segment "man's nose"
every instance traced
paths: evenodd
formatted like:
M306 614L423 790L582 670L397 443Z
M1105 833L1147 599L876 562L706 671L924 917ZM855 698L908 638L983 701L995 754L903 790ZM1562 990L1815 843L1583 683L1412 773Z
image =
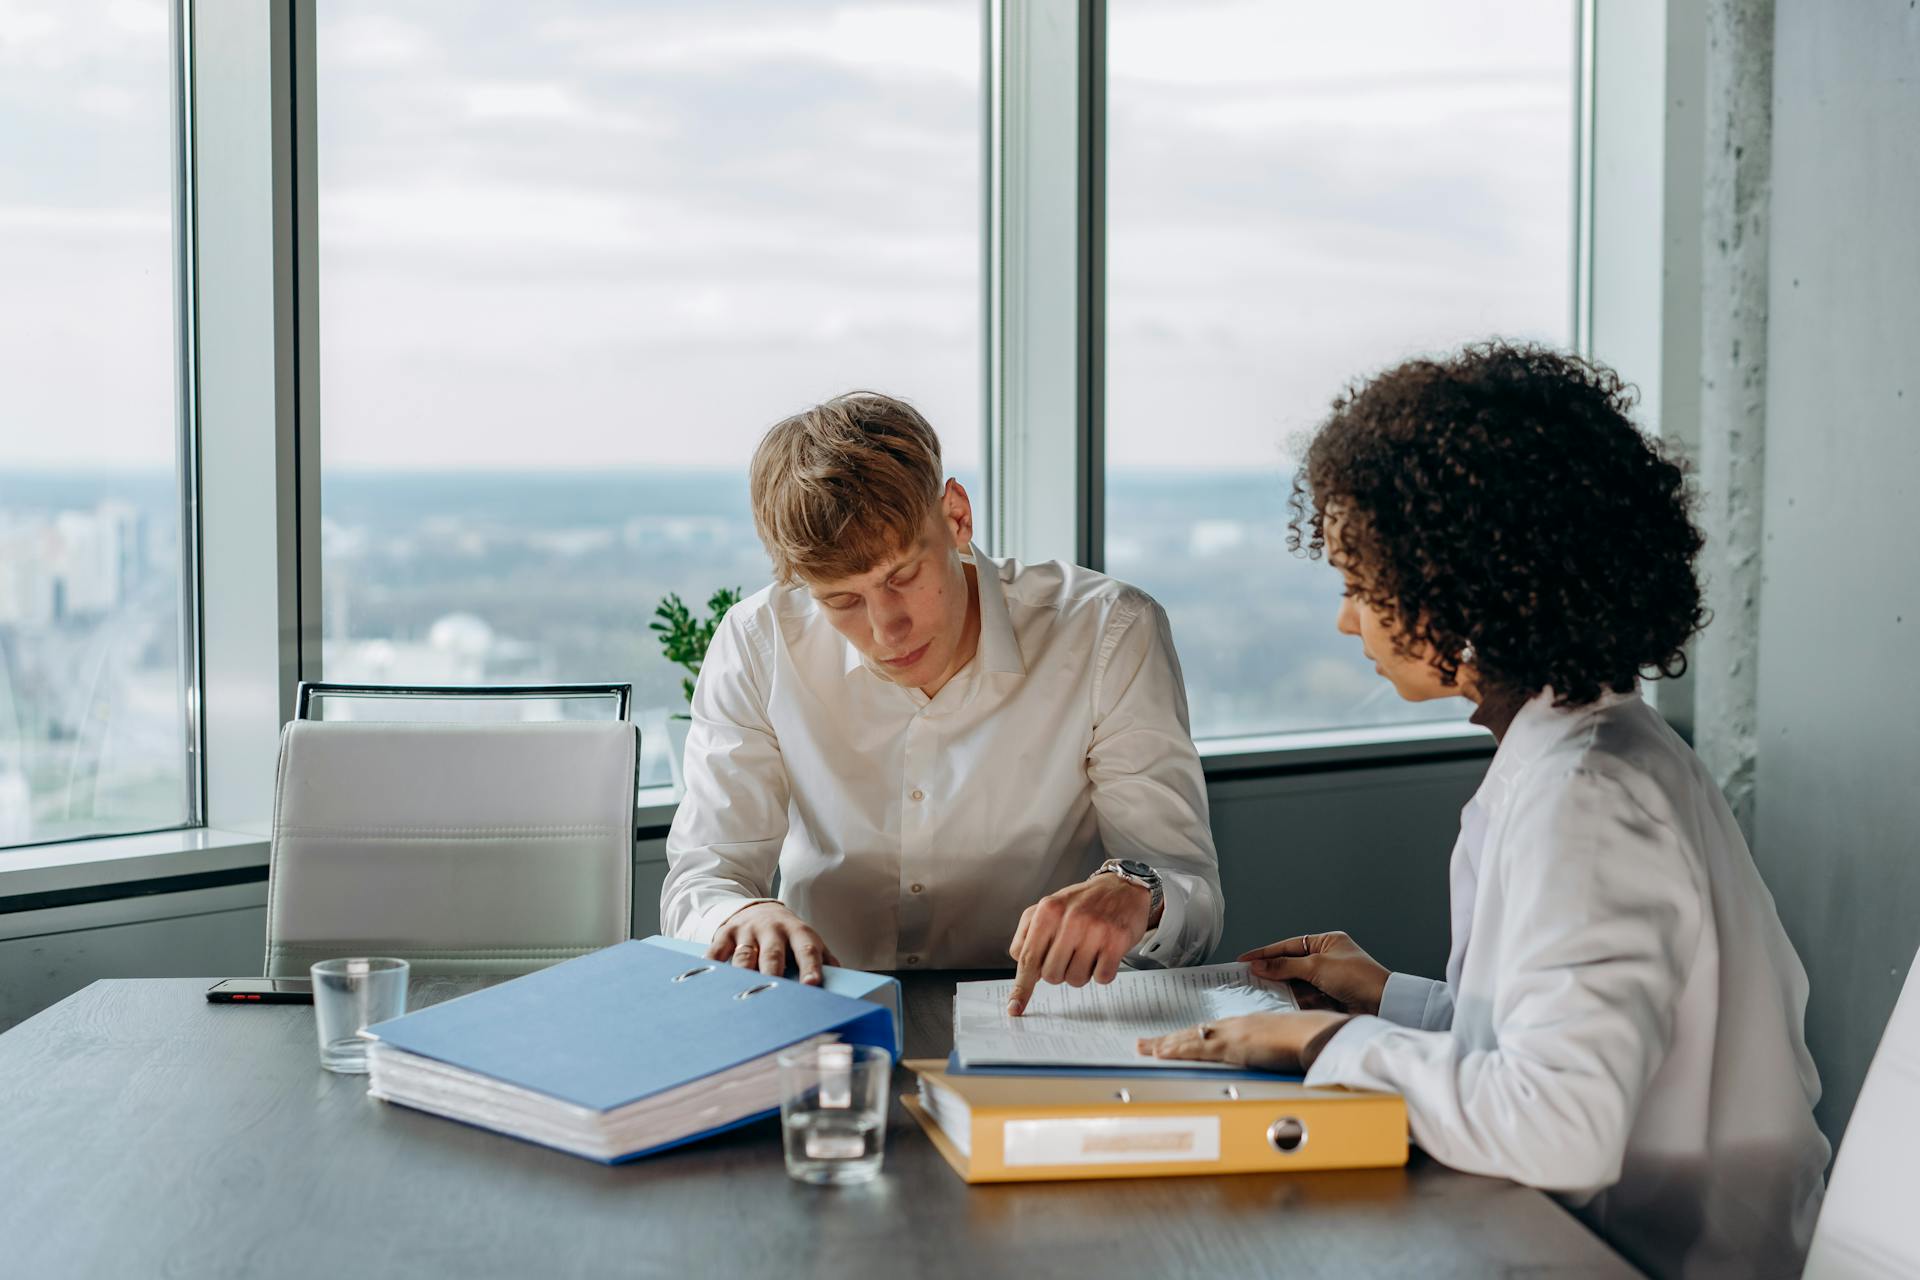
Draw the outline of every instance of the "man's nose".
M1336 628L1341 634L1356 635L1360 633L1357 610L1352 599L1345 596L1341 601L1336 618Z
M883 643L889 643L905 637L911 630L911 616L903 609L883 606L873 609L872 616L876 639Z

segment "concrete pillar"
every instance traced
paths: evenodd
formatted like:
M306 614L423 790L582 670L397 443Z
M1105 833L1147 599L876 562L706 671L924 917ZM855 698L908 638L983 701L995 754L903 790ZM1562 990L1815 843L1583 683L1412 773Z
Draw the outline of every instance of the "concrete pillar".
M1713 620L1695 648L1694 743L1751 840L1757 749L1758 652L1766 414L1769 208L1771 189L1774 0L1711 0L1707 7L1706 136L1703 176L1702 337L1699 457L1703 528L1708 539L1702 570Z

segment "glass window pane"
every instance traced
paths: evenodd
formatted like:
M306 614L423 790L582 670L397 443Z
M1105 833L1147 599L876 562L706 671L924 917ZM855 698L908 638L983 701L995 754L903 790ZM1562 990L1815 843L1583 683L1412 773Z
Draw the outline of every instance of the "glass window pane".
M980 464L980 6L976 0L917 3L500 3L331 0L318 8L317 67L326 676L336 680L453 682L634 680L649 782L666 780L662 727L685 699L647 624L668 591L699 607L720 587L758 589L769 577L747 506L745 466L759 434L784 415L841 391L864 386L912 399L941 432L952 472L977 481Z
M185 693L180 644L182 571L175 384L170 46L166 0L120 0L113 4L17 1L0 6L0 792L0 846L177 826L189 821Z
M1155 594L1170 611L1190 690L1196 735L1220 736L1391 723L1464 714L1463 703L1403 704L1333 625L1340 583L1328 567L1289 556L1284 545L1289 439L1314 426L1346 381L1413 355L1496 334L1565 344L1571 336L1574 5L1530 0L1283 5L1227 0L1113 0L1108 13L1107 568Z

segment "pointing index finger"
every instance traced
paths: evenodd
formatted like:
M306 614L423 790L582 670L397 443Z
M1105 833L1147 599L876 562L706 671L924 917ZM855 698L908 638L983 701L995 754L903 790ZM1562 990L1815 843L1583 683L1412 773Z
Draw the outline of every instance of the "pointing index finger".
M1040 959L1031 948L1021 958L1007 1006L1007 1012L1012 1016L1021 1016L1025 1010L1033 990L1039 979Z

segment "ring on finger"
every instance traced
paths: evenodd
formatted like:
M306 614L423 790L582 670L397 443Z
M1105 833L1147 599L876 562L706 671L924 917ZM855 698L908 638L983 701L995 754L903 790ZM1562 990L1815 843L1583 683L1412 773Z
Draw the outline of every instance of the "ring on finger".
M1216 1027L1210 1023L1203 1023L1198 1027L1200 1039L1203 1041L1209 1040L1216 1034Z

